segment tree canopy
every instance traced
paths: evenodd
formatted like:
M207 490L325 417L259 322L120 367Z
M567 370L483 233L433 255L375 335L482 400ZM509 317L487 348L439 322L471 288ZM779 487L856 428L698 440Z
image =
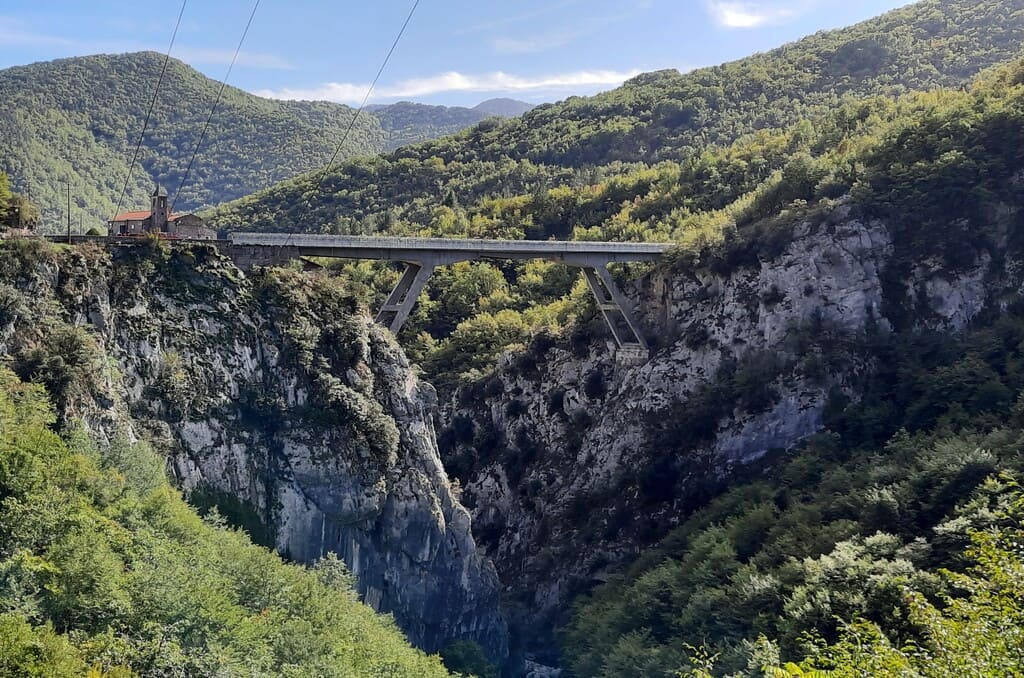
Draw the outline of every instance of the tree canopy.
M23 383L6 368L0 368L0 672L4 675L89 676L180 675L257 676L447 676L438 658L428 657L409 647L390 619L376 614L357 600L348 571L331 555L310 570L286 563L266 549L252 545L244 533L227 529L220 518L200 519L167 482L162 459L144 444L118 440L108 445L95 445L79 430L62 437L53 432L54 413L43 386Z

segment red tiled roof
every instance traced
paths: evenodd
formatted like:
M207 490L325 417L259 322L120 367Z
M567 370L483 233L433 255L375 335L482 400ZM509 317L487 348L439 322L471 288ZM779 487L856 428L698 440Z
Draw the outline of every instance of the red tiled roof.
M143 220L147 218L152 214L148 211L133 211L131 212L126 212L118 215L113 218L112 221L130 221Z
M116 222L121 221L141 221L151 217L151 212L147 211L133 211L123 213L116 216L111 220ZM167 221L174 221L188 214L172 214Z

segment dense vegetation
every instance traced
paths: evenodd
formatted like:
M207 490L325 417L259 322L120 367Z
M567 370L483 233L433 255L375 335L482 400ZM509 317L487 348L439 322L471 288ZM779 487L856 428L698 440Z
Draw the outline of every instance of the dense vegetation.
M951 89L891 96L914 89L961 83L984 66L1016 55L1024 29L1022 3L991 0L986 2L923 2L848 29L818 34L789 46L731 64L684 75L665 72L644 75L609 93L539 107L512 122L488 121L461 135L402 149L388 156L350 161L326 179L323 192L312 195L309 177L300 177L212 212L216 225L350 233L548 239L673 240L688 257L726 239L732 252L724 266L757 255L760 246L736 246L738 233L782 232L777 222L792 223L812 211L827 211L848 193L859 203L892 216L913 215L920 224L948 211L970 218L981 199L1017 189L1004 181L1018 162L1020 119L999 109L1018 105L1004 86L985 81L969 92ZM506 266L464 265L433 279L405 333L404 343L440 385L449 386L486 368L502 350L589 310L586 290L573 271L555 265L532 263ZM378 304L396 274L381 267L343 267L366 285L367 301ZM974 134L968 125L943 124L962 110L971 116L986 118L987 135ZM902 159L905 140L923 161L914 165ZM667 107L698 107L700 113L667 113Z
M0 170L10 175L15 188L43 207L42 224L52 229L66 222L67 180L71 182L73 223L77 227L81 213L84 227L101 227L113 214L163 63L163 54L141 53L79 57L0 70L0 97L5 103L0 119ZM349 125L354 109L329 102L267 100L228 86L176 206L176 211L194 210L238 198L326 164ZM155 180L167 186L173 197L221 85L173 58L168 68L122 210L145 208ZM404 103L380 107L359 117L339 157L368 156L406 144L457 132L489 116L475 109Z
M122 441L93 445L82 432L73 429L63 437L53 432L54 414L43 387L23 383L8 370L0 368L0 674L12 676L170 676L175 675L240 676L447 676L439 661L411 649L389 619L379 616L357 601L343 563L330 556L311 570L285 564L269 551L252 545L243 533L225 529L214 515L204 523L166 482L162 459L144 445Z
M576 676L662 675L687 664L687 646L702 646L717 658L717 670L752 675L772 660L821 653L821 644L841 641L846 657L833 648L820 663L865 661L852 656L855 634L862 634L890 656L912 642L928 648L935 612L928 606L985 590L939 574L939 567L963 572L970 533L1001 524L1017 490L1012 480L1024 470L1019 452L1024 439L1024 314L1018 303L1013 312L981 323L964 336L911 332L870 336L863 345L839 348L847 359L860 352L878 358L876 372L865 378L864 399L848 404L837 391L822 432L791 457L776 462L771 473L737 484L699 510L617 578L580 602L565 635L565 648ZM1000 566L1021 591L1021 552L1016 546L994 563L992 552L981 553L981 567ZM1018 629L996 629L1013 661L1020 661L1024 647ZM896 675L895 665L870 675ZM944 675L1004 675L998 671ZM952 652L966 657L967 645ZM933 669L920 675L943 675Z
M11 191L8 176L0 171L0 232L10 229L33 229L38 225L39 217L39 208L24 196Z
M528 195L487 200L474 212L441 205L424 233L439 235L523 235L525 230L579 238L671 240L677 242L678 267L709 267L718 274L774 256L788 243L794 224L822 221L843 204L863 215L882 218L891 227L897 252L894 279L921 256L938 255L952 268L971 262L982 251L996 252L1001 235L989 217L995 204L1024 204L1024 187L1016 178L1024 168L1024 149L1018 141L1024 133L1024 60L989 70L966 88L849 101L815 123L801 122L783 131L754 133L727 147L711 147L689 163L662 162L590 185L554 188ZM486 264L461 264L436 273L405 330L405 344L439 386L448 387L485 372L502 350L528 341L538 332L564 327L570 318L589 319L594 315L587 291L573 270L543 261L493 266ZM369 304L378 304L396 275L380 266L341 266Z
M952 676L1017 676L1024 665L1024 643L1021 638L1024 616L1021 600L1024 595L1024 561L1020 542L1024 535L1024 498L1016 481L1004 478L1004 489L1011 490L984 522L994 523L990 529L970 531L971 545L964 554L973 564L966 572L939 571L936 578L949 592L938 604L910 586L902 586L900 608L917 638L905 639L898 647L878 624L864 619L843 625L838 642L830 645L819 638L808 637L811 655L799 663L781 661L776 647L763 636L750 645L753 657L747 667L772 678L789 678L793 676L818 676L822 678L854 678L862 676L909 676L933 678ZM716 659L705 647L695 649L689 660L692 668L680 674L698 678L710 678Z
M0 167L10 175L15 188L43 207L42 225L52 227L66 219L66 180L71 182L73 221L77 227L81 211L86 227L102 225L112 217L163 63L163 54L143 53L81 57L0 70L0 98L5 102L0 115L0 139L4 139ZM175 210L190 210L231 199L326 164L355 112L347 107L323 102L289 102L266 100L228 86ZM175 192L220 86L179 61L171 59L122 210L145 208L155 180ZM359 119L342 156L374 153L382 147L383 133L373 117Z
M897 95L907 91L959 86L984 68L1015 56L1024 37L1024 5L1018 0L927 0L847 29L820 33L764 54L686 74L664 71L641 75L617 89L592 97L573 97L561 103L541 106L505 123L493 119L459 135L406 148L385 157L350 161L331 174L321 194L309 195L311 177L301 177L223 207L214 214L218 225L304 231L349 229L411 231L429 227L436 207L453 200L467 212L468 221L478 214L486 215L487 198L533 195L551 188L595 185L602 177L627 172L630 164L693 159L708 145L726 146L753 132L785 128L801 120L812 120L850 98ZM543 213L536 213L534 238L558 234ZM510 224L509 236L524 225ZM311 210L299 208L309 200Z

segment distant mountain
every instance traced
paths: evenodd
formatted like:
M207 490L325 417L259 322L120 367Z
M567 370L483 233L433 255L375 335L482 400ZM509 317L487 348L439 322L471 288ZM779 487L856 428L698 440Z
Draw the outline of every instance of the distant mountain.
M373 105L365 109L378 119L387 136L384 150L391 150L411 144L453 134L473 125L488 117L516 117L534 107L530 104L510 99L490 99L470 108L454 106L429 105L406 101L388 105Z
M165 56L144 51L132 54L87 56L14 67L0 71L0 170L10 174L13 190L27 195L41 207L43 227L62 223L66 213L66 181L70 181L74 224L82 214L84 227L97 226L112 216ZM228 86L175 209L192 210L233 199L326 164L348 126L354 110L346 106L325 102L302 102L267 100ZM174 195L220 85L181 62L171 59L122 210L145 206L154 181L164 184ZM377 153L384 146L385 134L372 116L359 119L340 156Z
M533 104L509 98L493 98L480 103L472 108L474 110L483 113L487 116L512 117L520 116L535 107Z
M465 107L434 105L403 101L393 104L367 107L367 111L377 118L386 135L385 150L392 150L407 145L456 133L488 117L486 113Z
M29 196L42 209L41 226L53 229L66 220L67 182L71 185L73 222L98 227L113 215L164 59L162 53L137 53L75 57L0 70L0 168L10 176L13 191ZM323 166L334 152L354 113L351 107L329 102L268 100L228 86L175 209L198 210L250 194L278 182ZM183 62L171 58L121 210L145 207L154 182L160 182L174 195L220 86ZM403 102L369 109L373 114L360 116L338 158L371 154L457 132L497 113L489 109L435 106Z
M643 74L608 92L539 106L508 121L485 121L458 135L404 148L399 153L337 167L325 183L332 188L310 197L310 179L304 176L218 208L210 217L224 228L239 223L261 230L395 229L395 224L428 224L443 201L456 202L472 216L491 216L498 210L491 199L517 196L524 205L501 237L513 237L517 230L536 238L565 237L575 226L597 226L608 205L586 212L580 207L586 196L565 198L567 205L533 198L549 190L590 185L628 169L630 163L692 160L709 146L726 146L758 131L782 130L802 120L809 125L847 102L862 97L892 97L908 91L961 86L982 69L1018 55L1024 38L1024 0L924 0L845 29L820 32L785 46L744 59L683 74L671 69ZM726 187L740 186L739 176L769 176L784 164L785 153L775 153L769 144L758 159L708 173L694 198L703 206ZM645 195L651 179L641 177L608 199L611 206Z

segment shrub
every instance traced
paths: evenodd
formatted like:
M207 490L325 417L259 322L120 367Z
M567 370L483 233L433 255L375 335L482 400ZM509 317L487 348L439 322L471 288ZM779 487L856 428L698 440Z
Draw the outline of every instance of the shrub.
M497 668L488 661L482 649L477 643L467 640L459 640L442 649L440 654L445 666L449 671L479 678L498 678L499 674Z

